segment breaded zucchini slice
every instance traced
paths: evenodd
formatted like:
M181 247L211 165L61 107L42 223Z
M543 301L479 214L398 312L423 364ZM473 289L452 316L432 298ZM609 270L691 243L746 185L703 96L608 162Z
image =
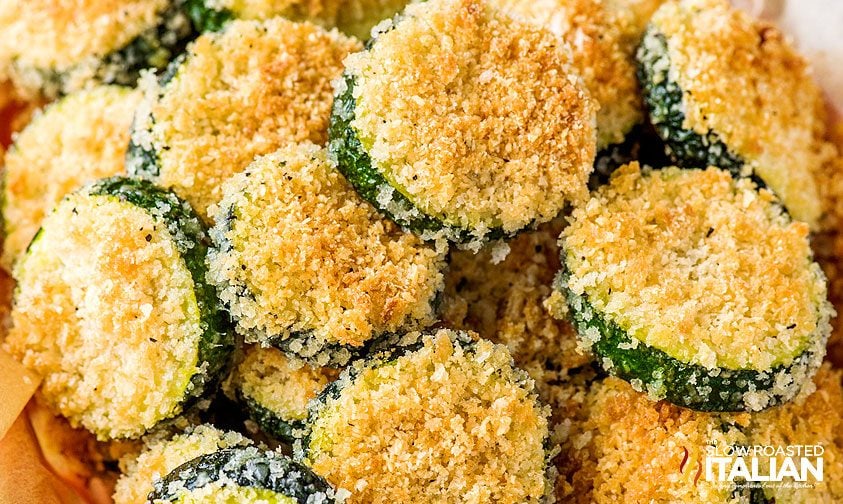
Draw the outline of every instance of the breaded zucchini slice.
M645 24L637 17L650 14L646 8L642 13L632 7L632 2L595 0L493 0L491 4L515 19L546 29L565 41L571 49L572 63L582 77L585 85L594 100L601 104L596 116L597 134L597 151L603 151L615 144L622 144L633 128L644 121L643 105L636 74L635 52L643 33Z
M304 431L308 402L317 396L329 383L337 378L339 372L331 368L310 366L300 361L292 359L276 348L256 346L246 347L244 360L234 370L229 385L234 395L242 403L251 419L266 433L281 440L291 443Z
M264 451L254 447L245 447L222 450L201 456L178 467L165 477L155 483L155 489L147 498L154 504L176 503L183 504L217 503L222 504L254 503L277 504L332 504L338 502L336 494L329 484L306 467L277 452Z
M469 334L443 329L425 335L409 334L403 339L412 343L403 348L370 356L366 361L355 362L310 405L310 432L296 452L311 468L334 485L352 491L349 503L426 502L484 502L517 503L542 502L551 484L548 479L548 409L540 404L531 378L515 366L506 347L484 340L472 341Z
M177 415L198 398L213 391L217 376L226 363L233 342L224 313L218 310L213 288L205 282L205 259L207 236L195 213L175 195L144 181L117 177L101 180L67 196L49 216L13 271L17 283L12 316L13 325L5 342L6 350L44 377L40 392L46 401L76 426L82 425L102 439L138 437L160 422Z
M5 240L3 246L3 264L9 270L16 259L23 252L38 229L45 215L68 193L94 180L122 173L132 117L141 99L141 93L119 86L100 86L73 94L49 106L18 135L5 158L2 210L4 221Z
M812 79L806 62L774 27L754 20L724 0L685 0L667 3L655 13L638 51L639 73L651 119L678 164L685 167L719 166L737 175L754 174L778 195L792 216L815 227L821 212L821 204L814 174L831 152L822 140L824 129L823 100L819 89Z
M87 0L83 2L72 0L3 0L0 4L0 30L3 34L0 44L0 62L11 65L11 76L19 86L53 96L78 90L93 82L134 85L141 70L146 68L163 69L174 56L180 52L194 31L191 22L182 10L180 0Z
M727 171L671 168L642 172L636 163L620 168L607 185L597 190L585 206L575 210L561 237L564 266L558 286L564 292L583 344L591 349L605 370L631 382L638 389L682 406L706 411L756 411L792 399L810 379L823 358L833 309L826 298L826 279L812 257L806 223L791 221L770 191L760 190L748 179L733 179Z
M185 432L168 437L162 433L157 433L146 440L146 445L141 453L127 456L120 460L122 474L115 485L114 504L142 504L147 502L147 497L154 488L154 482L162 478L181 465L197 457L226 449L251 445L252 441L235 432L225 432L207 424L188 428Z
M369 38L371 29L382 20L389 18L401 11L410 0L186 0L188 10L196 25L203 30L219 30L224 23L233 19L256 19L260 20L280 16L296 21L308 21L328 29L337 28L347 34L365 40Z
M739 415L690 411L665 402L654 402L622 380L610 376L604 380L593 383L584 395L581 407L568 418L566 436L561 442L561 455L555 460L559 473L556 490L557 502L588 503L668 503L735 504L749 502L747 489L737 489L733 484L706 479L705 464L709 447L715 447L721 452L732 446L747 444L746 430L750 419L745 413Z
M555 218L567 204L584 198L595 153L595 106L573 71L558 40L550 33L512 20L480 0L434 0L408 6L394 24L374 38L368 50L347 57L345 74L338 86L331 118L329 149L342 171L362 196L402 226L428 239L442 238L476 245Z
M370 341L384 334L422 329L436 322L436 299L443 286L444 254L379 215L374 208L360 198L340 173L328 163L324 150L312 144L292 145L256 160L245 171L224 182L223 197L214 217L217 223L210 233L215 246L209 252L209 281L213 283L247 343L274 345L315 365L343 365Z
M208 218L208 207L220 201L222 181L243 170L257 155L267 154L290 142L309 141L320 144L326 142L328 121L332 98L331 80L341 75L343 58L350 52L359 48L359 42L309 24L298 24L279 17L264 21L232 21L221 32L204 34L190 45L184 58L173 65L163 83L159 84L152 79L144 82L146 97L136 119L127 157L127 169L129 173L154 179L158 183L173 190L192 205L203 219Z

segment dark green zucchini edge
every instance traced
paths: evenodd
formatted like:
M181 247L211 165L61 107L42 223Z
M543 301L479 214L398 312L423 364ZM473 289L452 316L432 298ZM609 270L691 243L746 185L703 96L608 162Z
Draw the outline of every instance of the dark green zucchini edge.
M305 430L305 422L301 420L287 419L266 407L253 398L238 390L236 394L238 402L244 407L246 413L251 420L254 421L263 432L279 440L292 444Z
M351 361L370 354L373 348L382 346L385 341L391 341L394 337L393 333L377 334L363 345L358 347L332 342L322 342L317 352L307 352L314 337L312 329L281 334L267 334L263 332L255 332L251 335L256 340L277 348L287 354L300 359L311 365L318 366L345 366ZM211 230L210 234L216 253L223 254L230 253L233 249L233 245L227 237L237 217L235 206L230 206L222 211L222 216ZM254 295L245 284L240 283L227 285L237 289L237 296L255 300ZM431 301L435 313L439 312L443 293L439 290Z
M227 314L219 306L214 288L205 281L207 269L205 257L209 241L205 230L198 217L189 205L170 191L158 187L147 181L116 176L98 181L87 187L88 195L113 197L149 211L166 225L193 280L195 297L199 308L203 332L200 339L197 365L202 367L203 371L194 375L185 400L186 408L214 390L223 371L228 367L231 353L234 347L234 340Z
M167 475L154 483L154 490L147 496L150 502L172 502L177 501L181 489L194 490L221 480L225 480L238 486L269 490L283 496L289 497L302 504L317 502L328 504L337 503L333 488L323 479L315 474L308 468L279 453L260 450L254 447L227 449L198 457L178 467Z
M221 30L226 23L234 18L234 14L230 11L226 9L219 9L208 6L206 0L184 0L184 9L187 14L198 31L203 32L213 32Z
M391 335L378 341L371 346L367 355L344 369L338 379L328 384L317 397L308 403L308 418L306 422L306 429L300 445L296 444L295 456L301 460L307 460L310 455L312 426L325 412L330 401L339 399L345 387L353 382L365 370L387 366L401 358L417 351L424 346L423 337L434 334L437 329L431 329L426 331L404 335ZM451 335L452 342L460 347L467 353L474 353L476 342L468 332L452 330ZM552 473L554 467L552 460L557 454L549 435L544 442L545 459L548 481L552 482L555 477ZM521 384L525 385L530 379L526 372L522 371ZM533 384L533 390L537 403L539 395ZM518 369L513 360L512 367Z
M683 100L684 92L677 83L670 78L669 71L670 65L664 63L669 57L667 41L664 35L651 25L647 30L637 52L637 75L643 91L645 105L649 112L649 117L656 130L666 144L668 153L678 166L689 168L704 168L708 166L716 166L729 171L736 177L746 175L744 161L730 150L721 140L716 132L709 130L704 136L683 127L685 119Z
M140 76L140 72L145 69L163 70L172 59L183 51L195 34L192 24L181 6L181 1L171 1L169 7L159 14L159 24L145 30L123 47L103 55L94 76L99 83L134 86ZM47 68L31 69L38 74L44 83L42 91L49 97L56 97L72 91L71 81L75 66L68 72Z
M824 341L818 341L798 356L788 366L777 366L765 372L745 369L708 368L698 365L683 362L658 349L630 337L624 330L595 310L585 297L575 294L567 288L567 273L560 273L554 287L565 295L570 309L572 321L580 336L590 329L596 329L601 336L590 348L597 358L596 364L609 374L631 382L635 380L640 381L640 388L674 404L699 411L714 412L739 412L748 410L743 400L746 392L765 391L771 394L771 401L765 408L788 401L793 396L773 394L776 377L782 371L793 376L809 376L818 363L816 353L824 351Z
M384 186L390 187L389 183L374 165L371 158L364 148L352 124L355 119L356 102L353 95L356 78L346 70L342 77L345 89L335 96L330 117L328 150L331 158L336 164L339 170L343 174L362 197L404 229L415 233L424 238L443 236L456 243L466 243L481 239L485 241L509 237L514 233L506 233L500 228L489 229L484 236L475 235L474 230L452 226L422 212L405 196L397 190L393 189L391 203L397 211L392 211L380 203L378 196Z
M671 161L667 156L665 150L665 144L655 131L651 123L647 122L634 126L626 135L623 142L609 145L597 153L594 163L594 170L589 177L589 188L593 190L609 181L611 175L616 169L633 161L637 161L643 166L649 166L655 168L662 168L670 165Z

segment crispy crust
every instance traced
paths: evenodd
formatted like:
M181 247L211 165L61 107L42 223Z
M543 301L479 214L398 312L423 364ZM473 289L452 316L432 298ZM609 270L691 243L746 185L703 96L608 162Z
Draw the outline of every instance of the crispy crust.
M668 353L672 358L709 368L752 369L763 371L779 364L788 364L818 337L824 339L832 309L826 299L825 276L811 258L807 225L789 220L767 190L758 192L747 179L735 181L726 172L712 168L704 171L673 168L642 173L635 162L618 170L608 186L601 187L586 206L575 211L562 239L568 271L567 287L576 295L586 295L590 304L632 337Z
M38 229L43 219L64 195L93 180L122 173L132 117L141 97L140 93L116 86L102 86L77 93L51 105L21 132L6 157L3 211L6 236L3 247L3 264L8 270L25 249Z
M121 459L120 463L123 474L117 482L113 496L115 504L145 504L149 493L153 491L154 482L168 474L179 466L199 456L229 448L249 445L253 443L238 433L221 431L210 425L199 425L172 437L159 436L147 438L145 450L137 455L133 454Z
M706 446L713 443L722 446L744 442L745 438L739 429L748 423L750 415L726 415L695 412L663 402L653 402L644 394L637 392L624 381L611 377L593 385L577 415L572 420L562 444L562 453L556 460L560 476L557 482L557 498L560 503L594 503L685 502L690 503L737 502L738 498L730 499L731 488L720 489L703 477L695 480L704 460Z
M472 343L460 342L458 334L447 329L423 337L421 346L396 358L358 364L344 372L337 383L314 408L311 419L311 435L305 443L306 460L313 469L338 487L352 491L349 502L488 502L517 503L540 502L547 488L545 443L548 435L547 411L538 404L531 379L515 367L506 348L483 340Z
M828 147L822 142L825 126L821 93L811 77L806 62L791 47L780 32L772 26L755 21L723 0L686 0L681 2L668 2L653 15L652 25L655 32L665 37L668 47L669 79L677 83L683 92L684 127L704 136L713 131L732 152L746 163L779 195L794 217L816 226L822 209L813 175L829 155Z
M342 59L350 52L359 48L359 42L306 23L294 23L279 17L264 21L233 21L221 32L202 35L189 47L187 56L171 80L160 88L153 79L145 81L147 96L142 118L135 126L132 137L135 148L151 154L151 159L130 148L129 172L157 174L156 180L190 202L203 218L207 218L210 206L220 201L222 181L241 171L258 155L267 154L290 142L308 141L322 143L326 142L328 117L332 100L331 80L340 75Z
M514 18L545 28L563 39L570 46L573 65L579 72L592 96L600 105L597 115L597 149L602 150L612 144L621 144L632 128L644 120L643 106L635 73L635 50L640 40L646 20L654 8L645 6L634 9L623 2L596 0L495 0L492 4Z
M324 150L309 144L292 146L256 160L242 173L225 182L223 199L215 216L218 225L211 232L215 245L209 256L211 282L217 285L220 298L228 306L246 340L266 344L284 344L286 349L324 365L341 356L324 354L331 345L358 347L384 333L425 328L436 321L434 299L443 286L444 255L386 220L358 196L341 174L328 164Z
M552 220L568 202L583 199L595 152L594 104L571 70L555 36L504 17L479 0L437 0L409 6L393 29L379 35L370 50L350 56L345 63L355 82L355 118L352 124L373 164L389 183L424 213L459 228L472 229L481 239L489 229L500 228L509 234L532 223Z

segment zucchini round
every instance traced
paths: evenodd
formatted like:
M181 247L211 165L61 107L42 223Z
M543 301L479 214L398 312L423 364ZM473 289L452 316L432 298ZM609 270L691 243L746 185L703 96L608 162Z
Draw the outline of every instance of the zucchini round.
M161 70L182 50L194 31L190 21L176 0L134 0L123 2L107 0L92 0L84 2L57 2L50 0L28 0L5 5L0 18L0 27L4 34L0 47L0 60L11 62L11 75L21 87L41 92L51 97L81 89L93 82L134 86L142 69L151 68Z
M223 184L223 197L213 217L217 223L210 233L215 245L209 252L209 280L217 287L219 298L226 304L246 342L277 346L318 366L343 365L369 342L386 333L423 329L436 322L436 299L443 286L444 255L412 234L403 232L359 197L339 172L329 165L324 150L312 144L294 145L260 158Z
M121 459L120 464L123 473L116 483L114 497L115 504L134 504L145 502L148 495L154 488L154 482L188 461L200 456L226 449L251 445L252 441L235 432L224 432L210 425L205 424L188 428L185 432L168 437L159 432L146 438L144 450L139 454L131 453Z
M219 310L213 288L205 282L206 233L194 212L173 194L144 181L115 177L95 182L66 197L47 218L13 273L17 282L12 315L13 326L5 343L7 350L44 378L41 388L43 398L75 426L82 425L102 439L138 437L163 420L173 417L214 389L217 377L225 366L233 343L226 315Z
M793 217L816 227L821 211L820 194L813 174L833 153L824 142L823 98L812 78L806 62L793 49L778 30L764 23L757 22L724 0L695 0L684 2L667 2L654 15L638 52L639 74L651 120L666 143L676 164L685 167L719 166L738 176L756 175L779 197Z
M315 503L332 504L339 502L333 489L321 478L314 474L306 467L277 452L263 451L253 447L222 450L199 457L180 466L155 483L155 490L149 494L148 500L155 504L176 503L183 504L216 503L235 504L245 502L258 502L270 504L308 504Z
M408 6L392 26L373 38L367 50L347 57L344 78L339 84L331 116L329 148L340 169L363 197L405 228L431 240L442 238L476 247L486 240L513 234L527 227L555 218L568 203L585 198L595 152L595 106L570 67L557 39L547 32L511 20L480 0L434 0Z
M768 190L758 190L749 179L734 180L727 172L714 168L699 170L672 168L643 172L634 163L617 171L607 186L600 187L587 205L575 211L561 237L564 267L556 287L565 294L582 343L593 352L604 369L658 398L701 411L756 411L792 399L810 379L823 357L833 309L826 298L826 281L810 250L807 224L791 221Z
M175 62L161 84L152 79L142 81L147 97L137 115L127 156L127 169L130 174L142 176L172 189L191 204L203 219L208 219L208 207L220 201L222 181L243 170L257 155L267 154L288 143L308 141L321 144L327 140L328 117L332 99L331 81L340 75L344 56L360 47L357 41L309 24L298 24L279 17L263 21L232 21L221 32L203 34L189 46L186 55Z
M101 86L72 94L49 106L15 137L15 141L5 158L3 208L5 239L3 246L3 264L9 270L35 234L43 219L65 194L97 179L122 173L132 117L141 97L140 93L120 86Z
M312 469L337 487L351 490L348 502L542 502L552 486L547 473L549 461L548 418L549 409L540 405L532 379L514 365L506 347L485 340L471 341L469 334L442 329L426 335L411 334L401 337L404 347L371 354L367 360L354 363L310 405L309 432L296 452Z
M307 417L307 404L326 386L337 377L338 372L330 368L315 368L288 358L280 350L269 347L251 346L246 349L244 358L234 371L230 383L233 393L245 408L250 418L267 434L289 443L293 443L305 429L305 421Z

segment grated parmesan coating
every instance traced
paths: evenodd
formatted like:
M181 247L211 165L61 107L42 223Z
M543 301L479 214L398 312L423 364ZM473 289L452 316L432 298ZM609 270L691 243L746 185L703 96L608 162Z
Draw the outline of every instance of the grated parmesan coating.
M666 37L670 69L668 75L683 91L684 127L704 136L713 130L733 153L742 158L771 189L776 192L794 217L815 227L822 211L819 195L813 176L828 155L828 150L822 140L824 129L822 96L805 61L775 27L753 19L724 0L685 0L668 2L653 15L652 23L656 31Z
M314 405L310 436L306 442L306 461L315 471L337 487L350 491L349 503L426 502L476 503L487 502L512 503L540 502L547 490L545 445L548 434L547 409L539 405L532 380L515 366L506 347L482 340L472 343L460 343L456 333L445 329L423 336L420 347L383 364L357 364L339 378L337 394L329 394L325 403Z
M136 124L132 137L134 143L156 153L158 160L158 183L171 188L192 205L203 218L208 218L209 207L220 201L222 181L243 170L257 155L267 154L291 142L309 141L320 144L326 142L328 120L332 99L331 81L341 74L343 58L350 52L360 48L359 42L308 23L295 23L278 17L264 21L232 21L221 32L204 34L190 45L186 59L173 79L162 88L157 87L152 79L145 80L149 115Z
M827 362L819 370L813 380L816 389L811 393L804 395L793 402L754 415L751 420L749 440L750 444L779 446L798 445L821 445L823 449L823 481L808 480L815 486L811 488L787 487L765 489L765 494L777 502L805 502L828 503L843 501L843 371L833 370ZM769 473L767 459L762 457L760 474ZM782 467L785 459L777 457L778 467ZM791 478L784 481L794 483Z
M191 28L185 26L188 22L184 16L163 20L163 14L174 2L167 0L34 0L0 0L0 56L0 74L10 74L18 86L30 92L44 91L51 95L59 91L67 92L84 88L98 73L104 75L121 69L104 68L103 58L124 48L144 32L166 22L172 38L180 37ZM52 81L60 75L62 89L52 89L57 83Z
M572 63L582 77L586 87L600 106L596 117L598 151L606 148L610 145L622 143L632 128L644 120L642 99L636 75L635 51L643 34L647 19L656 6L636 6L634 2L618 0L495 0L491 4L514 18L548 30L566 42L571 52Z
M392 185L424 213L455 227L477 230L500 228L511 234L531 223L553 220L567 203L584 199L595 153L595 105L570 67L559 41L547 32L508 19L480 0L434 0L408 6L394 28L379 35L370 50L349 56L345 65L355 80L355 118L352 124L374 165Z
M23 260L18 262L13 273L18 283L12 315L13 325L3 347L26 366L44 377L40 391L47 404L69 419L74 427L82 425L102 439L140 436L159 421L179 413L192 377L202 371L197 367L199 341L203 332L192 278L169 231L148 211L110 197L88 195L84 190L67 196L43 223L42 232Z
M268 504L299 504L297 500L268 489L248 486L241 486L237 484L236 480L226 477L223 481L210 483L200 487L180 492L176 500L162 499L155 499L152 504L166 504L170 503L185 504L240 504L245 503Z
M146 440L146 447L140 454L121 459L120 463L123 474L117 481L113 497L115 504L143 504L147 502L147 496L153 489L154 482L163 477L184 463L199 456L228 448L251 445L253 443L236 432L224 432L210 425L199 425L188 428L185 432L171 437L151 436Z
M563 226L563 219L556 219L532 231L521 234L508 243L509 251L505 259L495 264L494 257L497 245L490 245L475 254L470 251L452 250L446 276L443 300L442 319L448 327L477 332L481 337L507 346L518 366L527 371L536 382L542 397L551 392L546 384L556 380L570 369L582 367L593 359L579 348L575 330L566 316L556 319L545 305L556 291L552 289L552 282L560 267L559 250L557 239Z
M140 93L119 86L101 86L71 95L49 106L15 138L15 143L5 158L5 175L3 212L6 236L3 246L3 265L9 270L35 234L44 218L63 196L93 180L122 173L133 113L141 98Z
M410 0L206 0L213 8L230 12L237 19L267 19L278 15L296 21L308 21L329 29L335 27L347 34L363 40L368 39L372 28L382 20L389 18L401 11Z
M704 470L706 450L709 445L723 447L745 443L746 439L741 431L749 422L750 414L730 415L697 412L663 402L653 402L643 393L637 392L627 383L612 376L591 386L581 407L572 418L556 464L560 475L557 481L557 502L590 504L684 503L737 503L739 499L728 486L718 489L716 481L706 481Z
M288 147L258 159L243 172L223 184L224 197L215 216L217 223L211 234L216 246L209 253L209 281L217 286L220 299L225 303L247 341L273 345L301 335L307 340L296 353L308 358L333 344L357 347L383 333L426 328L436 321L434 299L443 287L444 255L379 215L374 208L360 198L342 175L328 164L324 150L312 144Z
M833 309L826 299L826 281L821 269L812 259L807 224L790 221L769 191L758 191L749 179L733 180L727 172L712 168L705 170L684 170L672 167L657 171L641 171L636 163L618 169L609 184L598 189L586 205L575 210L561 239L570 278L567 286L577 295L585 294L594 308L634 337L684 362L715 368L767 370L776 365L787 365L799 354L826 338Z
M337 378L339 372L335 369L313 367L288 357L278 349L252 346L246 348L244 359L234 371L231 385L243 395L254 400L262 407L286 421L304 421L308 415L307 404L329 383Z

